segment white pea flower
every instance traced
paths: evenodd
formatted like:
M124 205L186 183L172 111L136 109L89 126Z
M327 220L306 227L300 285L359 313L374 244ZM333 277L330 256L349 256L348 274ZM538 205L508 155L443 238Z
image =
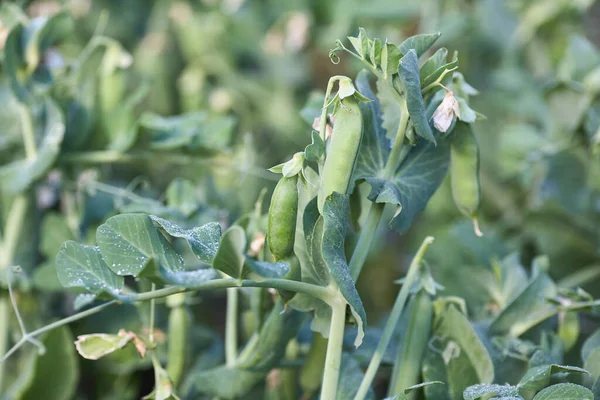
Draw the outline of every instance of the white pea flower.
M435 111L432 116L435 128L442 133L448 130L452 122L454 117L460 118L460 114L458 102L454 96L453 92L448 90L443 100L440 104Z

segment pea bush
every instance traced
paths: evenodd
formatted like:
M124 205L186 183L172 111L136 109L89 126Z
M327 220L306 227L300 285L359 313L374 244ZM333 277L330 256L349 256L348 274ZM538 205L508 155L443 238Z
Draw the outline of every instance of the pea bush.
M600 232L600 54L594 44L594 1L376 1L369 5L343 2L131 1L16 2L0 4L0 36L3 40L0 79L0 343L0 398L5 399L406 399L534 399L600 399L600 328L599 324Z

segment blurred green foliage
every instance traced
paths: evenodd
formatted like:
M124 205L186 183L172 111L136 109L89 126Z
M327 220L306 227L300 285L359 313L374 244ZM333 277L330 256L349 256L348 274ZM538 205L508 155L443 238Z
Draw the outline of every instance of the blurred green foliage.
M450 182L447 178L406 235L391 234L382 227L357 286L374 331L390 310L398 288L392 281L404 275L410 256L426 234L437 238L426 258L445 296L462 296L475 330L490 330L503 335L519 329L517 320L534 319L541 308L513 308L529 291L570 302L576 295L566 290L581 287L594 298L600 297L600 125L600 6L592 0L376 0L372 1L180 0L72 0L3 2L0 8L0 38L4 41L0 86L0 221L8 227L14 197L26 187L30 196L12 263L23 267L17 281L19 308L29 328L72 314L77 289L64 292L55 275L54 257L66 239L93 245L95 229L109 217L122 212L145 212L173 220L188 228L217 220L227 225L253 211L263 187L271 191L277 178L265 169L289 159L311 141L311 126L330 75L356 76L362 66L346 56L335 66L328 56L335 42L365 27L370 35L398 43L417 32L442 32L434 47L460 51L460 72L479 92L470 105L488 118L473 125L481 153L482 206L479 225L485 236L477 238L472 227L451 202ZM42 343L60 355L61 365L49 364L31 345L4 364L1 394L8 398L39 398L40 387L54 386L50 399L134 399L152 391L151 365L133 351L115 353L97 362L75 359L70 337L91 332L144 331L147 303L134 307L108 310L46 335ZM590 350L581 357L582 344L598 327L598 313L571 318L568 313L546 323L551 335L539 327L501 343L487 344L495 370L495 382L518 384L536 350L557 356L551 362L595 368L600 356ZM222 363L223 294L211 293L185 299L194 306L182 392L199 399L192 388L202 372ZM22 144L21 102L26 103L36 123L31 128L39 143L33 162ZM15 342L19 324L7 306L8 291L1 289L0 329L9 332L0 342ZM242 303L242 321L258 307L249 290ZM425 389L426 398L459 398L445 392L433 385ZM169 309L158 307L157 327L167 330ZM444 365L440 355L432 351L424 356L432 366ZM52 16L43 33L32 17ZM245 398L262 398L264 386L259 386ZM247 317L245 339L257 329ZM307 338L296 352L307 354Z

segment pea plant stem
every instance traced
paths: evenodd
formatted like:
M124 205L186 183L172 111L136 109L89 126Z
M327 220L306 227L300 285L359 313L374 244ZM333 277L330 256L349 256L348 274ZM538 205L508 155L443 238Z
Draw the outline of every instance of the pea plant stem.
M113 300L52 323L29 333L23 337L7 352L2 351L3 355L0 361L0 369L3 368L4 362L30 339L49 331L99 312L105 308L118 303L131 303L156 299L169 296L178 293L193 291L245 287L256 287L273 288L283 290L288 290L307 294L329 303L332 297L331 290L321 286L300 282L283 279L270 279L262 281L243 280L241 281L230 278L207 281L192 288L175 287L168 287L141 293L126 294L118 295L117 300Z
M329 338L326 355L323 378L323 382L320 399L325 400L336 399L339 377L342 352L343 339L345 326L346 310L346 303L340 294L336 301L331 301L330 305L332 309L332 315L329 333Z
M351 258L349 267L352 278L356 280L360 274L369 252L385 207L385 203L371 203L364 226L362 228L358 241ZM401 110L402 110L401 118L397 134L384 170L384 178L389 179L393 177L402 159L402 150L408 124L409 117L405 100L402 100Z
M236 361L238 353L238 292L237 288L227 288L227 303L226 320L225 345L226 365L230 367L234 365Z
M165 163L176 165L200 165L217 169L226 169L238 171L243 174L247 174L269 180L278 181L277 176L261 168L255 166L241 165L236 165L226 158L220 157L204 158L180 154L145 151L126 153L115 151L92 151L90 152L73 152L62 154L60 157L59 162L70 164L95 164L149 162L158 158Z
M414 257L407 272L406 279L397 297L375 352L371 359L360 386L355 396L354 400L363 400L367 394L386 350L405 306L412 287L418 278L418 273L424 256L430 244L433 243L434 237L426 237Z
M5 274L7 269L10 268L13 261L24 220L29 203L27 195L21 194L14 199L8 214L3 232L2 242L0 244L0 273ZM10 319L9 304L9 299L5 296L0 296L0 329L3 333L0 333L0 354L4 354L8 345L9 331L8 333ZM4 364L0 363L0 393L3 389L4 371Z

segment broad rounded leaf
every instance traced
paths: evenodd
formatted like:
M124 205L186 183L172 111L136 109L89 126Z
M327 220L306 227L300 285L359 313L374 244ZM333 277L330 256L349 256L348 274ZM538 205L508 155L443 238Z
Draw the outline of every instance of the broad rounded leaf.
M185 239L188 243L194 254L202 261L206 263L211 264L218 250L221 237L221 228L219 224L215 222L211 222L196 228L188 229L184 229L173 223L157 216L150 216L150 218L171 236Z
M242 277L244 262L245 264L245 249L247 241L244 230L239 226L232 226L224 232L217 252L213 261L213 267L219 270L233 278L239 279Z
M594 400L594 396L592 392L585 387L571 383L560 383L546 388L541 391L535 396L533 400Z
M159 268L169 272L177 272L186 270L183 259L172 247L147 214L122 214L110 218L103 224L99 226L96 232L96 239L106 263L115 273L121 276L127 275L140 276L156 276L156 271L144 271L150 262L154 262Z
M115 295L123 288L124 282L123 278L115 274L105 263L102 257L99 247L82 245L72 241L67 241L61 247L56 257L56 269L59 280L64 287L81 287L93 293L100 293L104 292Z

